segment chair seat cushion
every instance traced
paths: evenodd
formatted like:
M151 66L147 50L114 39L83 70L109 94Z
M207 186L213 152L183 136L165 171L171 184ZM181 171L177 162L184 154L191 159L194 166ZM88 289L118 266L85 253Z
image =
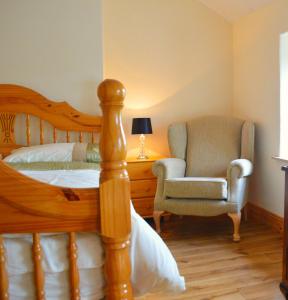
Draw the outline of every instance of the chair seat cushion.
M164 192L165 196L169 198L173 198L210 199L220 200L227 199L227 182L225 178L207 177L183 177L185 178L180 178L166 179L164 183Z

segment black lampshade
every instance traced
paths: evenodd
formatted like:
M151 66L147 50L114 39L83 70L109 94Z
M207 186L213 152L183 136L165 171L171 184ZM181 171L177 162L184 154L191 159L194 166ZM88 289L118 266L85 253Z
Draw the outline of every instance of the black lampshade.
M152 130L151 119L149 118L133 118L132 125L132 134L152 134Z

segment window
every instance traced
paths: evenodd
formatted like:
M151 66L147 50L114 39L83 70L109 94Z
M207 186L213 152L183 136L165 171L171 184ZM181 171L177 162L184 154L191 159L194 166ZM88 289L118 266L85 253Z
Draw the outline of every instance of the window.
M280 157L287 159L288 157L288 32L280 35L280 41Z

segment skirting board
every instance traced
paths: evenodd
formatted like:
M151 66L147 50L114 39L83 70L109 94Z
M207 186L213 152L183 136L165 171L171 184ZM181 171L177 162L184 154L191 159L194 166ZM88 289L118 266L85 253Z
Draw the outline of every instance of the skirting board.
M251 219L256 221L260 223L263 223L273 228L277 231L281 233L283 232L284 221L283 218L260 207L256 205L251 203L247 203L248 220L249 219Z

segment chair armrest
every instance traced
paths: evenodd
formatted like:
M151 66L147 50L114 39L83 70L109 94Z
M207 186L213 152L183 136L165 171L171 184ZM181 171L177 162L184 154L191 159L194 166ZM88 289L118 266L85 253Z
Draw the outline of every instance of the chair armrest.
M182 159L174 158L165 158L167 159L162 159L154 162L152 169L153 174L157 177L161 177L162 180L169 178L173 178L184 177L185 173L186 166L186 162Z
M237 176L239 178L246 177L252 175L253 171L253 165L251 161L247 159L235 159L237 160L233 160L228 167L227 172L227 176L228 180L231 176L232 172L232 170L234 174L234 171L237 172ZM238 173L237 171L236 170L238 170Z
M185 175L186 163L183 159L173 158L168 158L166 159L162 159L155 162L152 166L152 170L153 174L157 177L157 186L154 203L154 210L159 211L164 211L165 209L164 198L164 183L165 179L171 178L175 178L184 177Z
M247 200L247 191L248 179L247 177L251 175L253 171L253 165L251 161L246 159L237 159L232 161L228 167L227 171L228 193L228 202L233 202L237 204L237 209L239 213L245 205Z

